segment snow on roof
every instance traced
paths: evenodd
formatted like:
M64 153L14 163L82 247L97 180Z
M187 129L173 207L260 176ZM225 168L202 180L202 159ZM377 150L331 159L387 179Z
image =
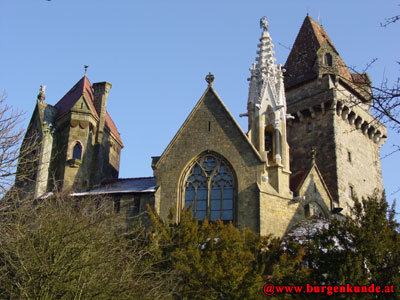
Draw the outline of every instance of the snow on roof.
M155 177L141 177L139 178L125 178L117 179L109 181L94 189L90 191L70 194L72 196L96 195L105 194L128 193L136 193L155 192L156 181Z
M326 219L314 216L313 217L303 220L298 223L286 234L285 238L291 238L297 241L301 244L306 240L311 238L311 239L315 236L317 232L321 231L324 229L329 229L330 221Z
M313 240L316 234L324 229L329 229L331 221L327 219L315 216L311 217L303 220L294 225L291 230L287 233L283 239L282 245L285 247L287 240L293 240L301 245ZM332 239L334 242L334 247L338 250L342 250L344 249L337 237L333 237ZM322 252L327 252L327 249L321 248Z

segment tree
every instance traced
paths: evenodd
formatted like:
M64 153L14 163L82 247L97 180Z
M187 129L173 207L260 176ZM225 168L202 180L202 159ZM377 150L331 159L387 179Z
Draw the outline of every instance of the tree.
M179 224L173 223L172 212L168 221L161 220L154 212L150 211L153 238L160 247L160 254L165 262L164 268L173 270L176 274L178 279L178 288L173 299L263 299L262 289L264 282L262 277L264 266L259 260L262 259L260 249L266 249L269 242L268 238L264 239L247 229L239 229L230 224L225 224L221 221L211 222L206 219L200 224L190 211L182 210Z
M2 197L12 185L16 171L19 157L26 157L27 153L33 149L29 146L26 150L20 153L19 146L23 139L24 131L18 127L20 126L22 119L22 113L14 110L5 104L6 95L4 92L0 99L0 197Z
M397 133L400 133L400 75L390 83L387 78L384 78L380 85L371 85L371 83L360 85L359 78L365 78L365 73L377 59L375 59L370 62L362 72L356 72L357 76L353 76L350 78L343 78L345 82L347 82L356 86L371 99L371 107L375 115L376 119L390 125ZM388 18L381 24L382 27L386 27L395 23L400 19L400 15L396 15ZM395 62L400 66L400 61ZM397 146L398 150L400 150L400 146ZM353 103L356 105L360 103Z
M5 299L169 299L167 291L173 289L168 285L172 281L171 272L159 270L156 258L156 246L149 243L145 233L145 228L138 223L130 232L123 232L123 221L113 211L112 202L105 198L75 199L63 194L56 194L45 199L27 200L16 202L3 202L0 211L0 298Z
M304 283L313 283L317 285L343 285L347 284L356 285L367 285L372 284L384 286L394 286L396 293L385 294L385 299L399 299L400 279L400 227L394 218L394 208L388 209L388 205L384 197L371 197L360 201L356 200L352 213L352 217L347 217L343 223L333 219L330 225L304 240L301 245L305 251L304 259L309 269L309 276ZM375 299L376 295L348 294L345 299ZM289 246L287 251L291 251L300 245L294 243ZM329 297L341 299L343 295L337 294Z

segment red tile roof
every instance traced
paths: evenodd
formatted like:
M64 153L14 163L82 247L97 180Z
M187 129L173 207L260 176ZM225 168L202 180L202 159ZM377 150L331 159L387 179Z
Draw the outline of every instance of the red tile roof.
M94 97L91 85L87 77L83 76L77 83L59 100L55 106L58 111L56 118L60 117L60 116L69 111L83 94L87 100L89 104L91 109L98 119L99 116L95 108L93 103Z
M122 141L119 133L116 126L108 112L106 112L106 118L105 123L106 127L110 130L119 142L122 144Z
M296 192L300 184L303 180L305 176L307 173L306 171L302 171L295 174L292 174L290 177L290 189L292 192Z
M82 95L86 98L91 110L97 119L99 115L94 105L94 96L92 87L90 82L86 76L84 76L59 100L55 106L58 110L56 118L58 118L67 112L70 111L74 104L79 100ZM107 111L106 116L105 125L120 143L122 144L122 140L115 124L108 113Z
M322 26L310 17L308 15L304 20L291 51L286 62L285 67L287 70L285 81L286 88L289 88L300 83L316 78L317 74L313 69L314 64L317 57L317 51L325 41L328 41L332 47L336 50L332 42ZM347 67L341 57L339 55L338 58L339 76L346 81L352 81L351 75Z
M351 73L352 79L354 83L359 84L367 84L371 81L366 73L359 74L361 73Z

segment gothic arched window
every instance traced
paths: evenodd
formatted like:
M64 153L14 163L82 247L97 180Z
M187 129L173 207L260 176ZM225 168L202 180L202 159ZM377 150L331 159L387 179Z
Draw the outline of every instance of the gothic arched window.
M82 153L82 145L78 142L76 142L73 148L72 159L81 159Z
M213 154L206 154L198 159L189 167L183 187L184 196L183 198L185 207L192 207L194 217L201 221L207 216L209 220L214 220L233 221L234 207L234 197L235 185L233 171L223 159Z
M268 161L271 162L273 161L274 153L274 143L275 145L274 136L274 128L270 125L266 127L265 132L265 151L269 152L268 153Z

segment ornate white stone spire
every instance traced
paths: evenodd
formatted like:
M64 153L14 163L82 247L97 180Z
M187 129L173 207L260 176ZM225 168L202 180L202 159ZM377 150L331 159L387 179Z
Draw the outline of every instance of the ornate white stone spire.
M276 60L274 56L275 52L273 50L274 46L268 30L269 25L265 16L260 21L260 26L262 30L255 63L250 67L249 89L247 109L248 109L247 115L249 119L249 135L252 142L259 151L262 157L266 158L268 152L270 156L274 152L273 161L280 165L282 151L287 154L286 148L286 103L284 87L282 66L274 63ZM266 129L271 130L271 126L273 129L273 139L274 149L266 148Z
M273 50L274 46L268 30L269 24L264 16L260 21L260 27L262 28L262 32L256 58L256 63L254 63L250 69L251 76L250 77L248 104L248 115L254 117L267 112L266 111L270 105L275 113L274 124L275 122L277 127L281 121L285 121L286 111L286 104L283 81L283 71L281 65L275 65L276 60L274 56L275 52Z

